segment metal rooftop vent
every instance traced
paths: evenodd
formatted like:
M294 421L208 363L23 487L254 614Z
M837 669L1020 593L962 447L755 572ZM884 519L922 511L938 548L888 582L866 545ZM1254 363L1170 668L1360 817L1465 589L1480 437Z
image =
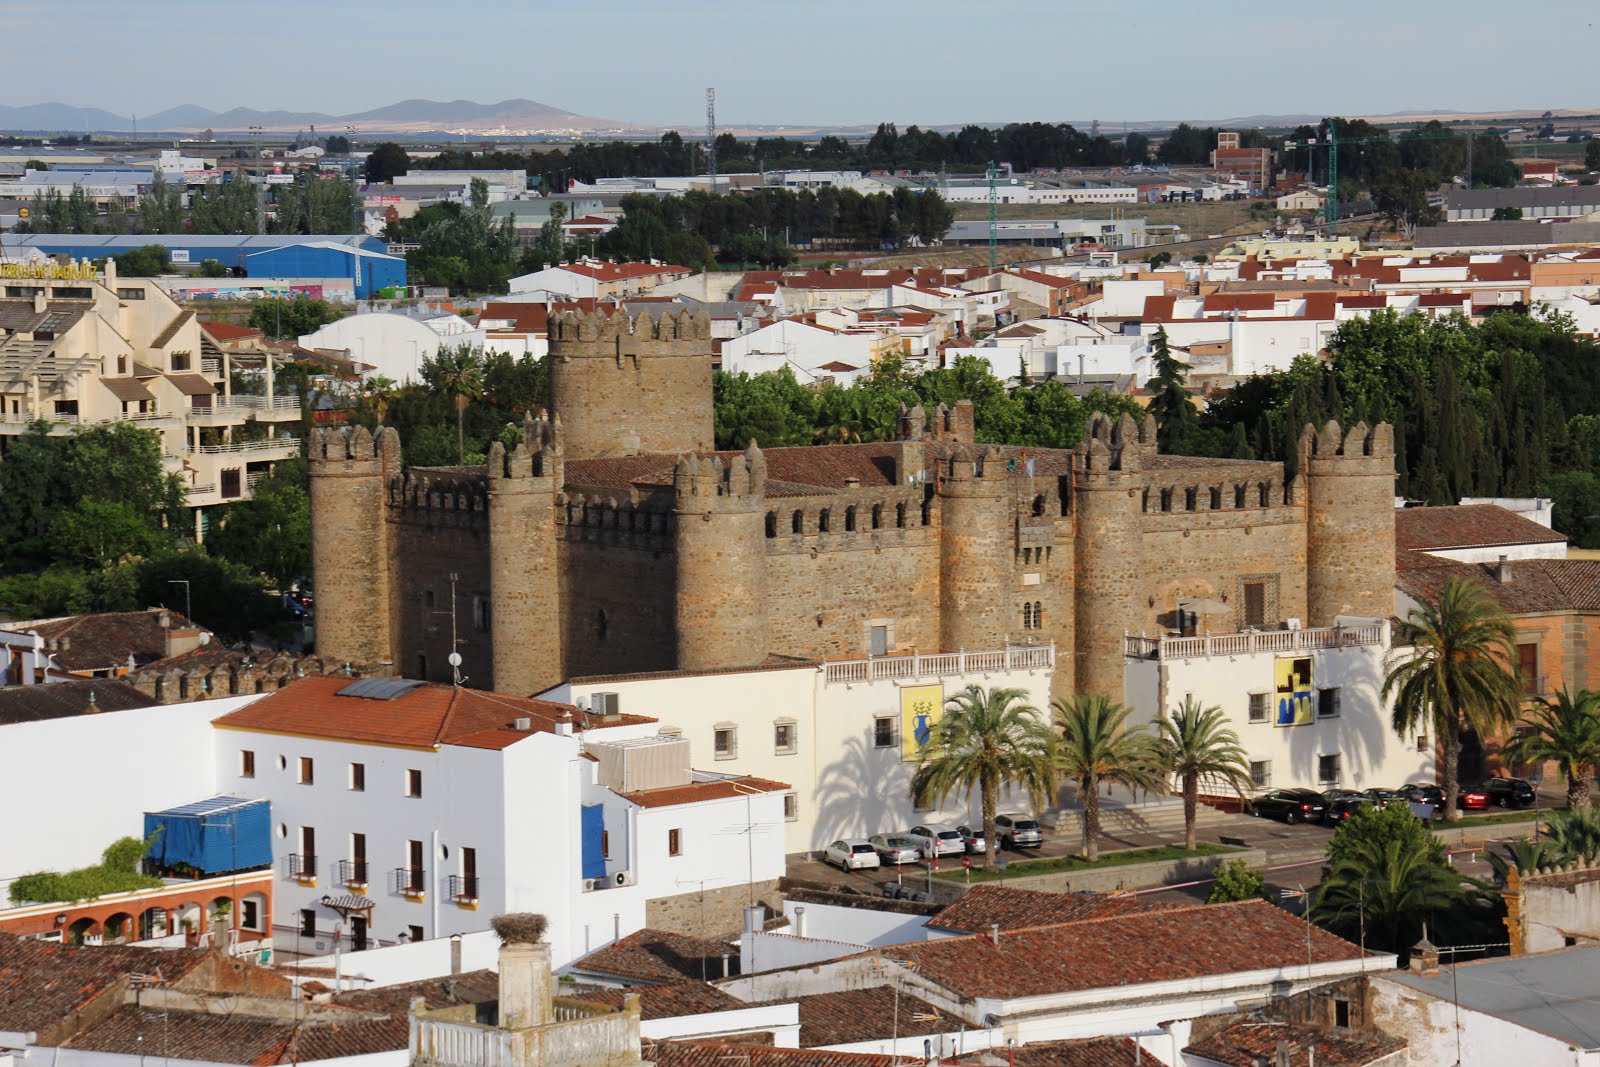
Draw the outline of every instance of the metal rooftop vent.
M386 678L367 678L353 682L337 691L337 695L378 700L393 700L404 696L427 683L418 680Z

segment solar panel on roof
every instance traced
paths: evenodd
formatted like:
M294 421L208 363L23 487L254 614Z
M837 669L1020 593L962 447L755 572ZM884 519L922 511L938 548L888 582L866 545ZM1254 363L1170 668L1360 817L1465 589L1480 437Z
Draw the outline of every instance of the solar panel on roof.
M337 691L337 695L378 700L392 700L403 696L426 683L416 680L388 678L367 678L353 682Z

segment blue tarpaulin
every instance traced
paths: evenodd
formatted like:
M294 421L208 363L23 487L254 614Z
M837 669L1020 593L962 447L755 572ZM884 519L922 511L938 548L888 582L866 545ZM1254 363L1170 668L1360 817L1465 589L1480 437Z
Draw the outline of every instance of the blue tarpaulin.
M146 839L154 838L146 853L157 865L170 868L182 864L207 874L269 866L272 862L269 804L267 800L225 795L159 812L145 813L144 832Z
M602 836L604 832L604 811L602 805L584 805L581 809L582 861L582 877L587 879L592 878L604 878L606 874L606 866Z

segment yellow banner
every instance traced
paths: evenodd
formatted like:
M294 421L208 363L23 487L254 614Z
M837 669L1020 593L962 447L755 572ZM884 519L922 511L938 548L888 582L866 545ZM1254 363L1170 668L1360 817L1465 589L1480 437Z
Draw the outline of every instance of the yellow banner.
M942 718L944 702L942 685L905 686L900 689L902 754L904 760L917 760Z
M1312 663L1309 657L1286 657L1275 660L1275 692L1277 709L1275 722L1277 726L1294 726L1308 724L1313 721Z
M0 279L31 280L95 280L96 273L93 263L86 261L64 264L51 261L45 262L11 263L0 263Z

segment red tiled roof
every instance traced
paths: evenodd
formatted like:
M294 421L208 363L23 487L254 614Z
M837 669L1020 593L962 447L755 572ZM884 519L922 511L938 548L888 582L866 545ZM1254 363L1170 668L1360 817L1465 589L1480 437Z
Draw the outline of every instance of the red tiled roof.
M529 736L513 726L517 718L529 718L535 732L554 732L556 722L574 711L570 705L436 684L424 684L391 700L339 695L354 679L341 676L307 678L214 721L217 727L269 731L307 737L430 748L443 744L501 750ZM622 716L621 723L636 724L655 721L641 716Z
M110 712L155 706L158 702L127 683L103 678L77 679L46 684L13 685L0 688L0 725L78 716L89 711Z
M986 884L971 887L960 899L936 913L927 925L940 929L979 933L989 932L995 923L1003 930L1020 929L1141 911L1161 910L1175 905L1133 898L1090 894L1051 893Z
M1262 900L1235 903L1176 908L1001 932L998 947L985 935L959 937L895 946L895 955L916 965L917 973L960 996L1008 999L1267 969L1307 963L1362 959L1363 950Z
M1568 539L1563 535L1519 514L1493 504L1475 504L1452 506L1407 508L1397 510L1395 517L1395 535L1397 549L1422 551L1519 545L1565 543Z
M623 798L641 807L659 808L746 796L756 793L782 792L790 788L788 784L751 776L707 781L623 794Z
M599 263L576 263L564 265L560 269L600 281L614 281L632 278L652 277L672 273L688 273L688 268L671 264L654 264L638 262L618 263L601 262Z
M831 361L820 366L818 369L834 372L850 372L859 370L862 368L839 361Z
M811 1048L894 1038L897 1020L899 1037L911 1037L937 1034L961 1027L961 1019L943 1013L932 1004L887 985L841 991L789 997L769 1002L773 1004L795 1003L798 1007L801 1047Z
M549 306L541 302L522 302L498 301L486 303L478 317L480 324L485 320L512 320L512 328L518 332L533 333L546 333L548 329Z
M1204 298L1203 307L1206 312L1221 311L1273 311L1276 303L1273 293L1216 293Z
M644 928L581 958L571 966L576 971L654 985L674 984L689 979L699 982L722 977L722 956L730 956L730 967L737 967L739 949L729 943L698 938L670 931Z
M1002 272L1024 280L1054 288L1070 288L1079 283L1077 279L1046 274L1041 272L1024 269L1017 269L1009 271Z
M219 342L232 342L259 338L264 335L261 330L220 321L202 320L200 324L203 331Z
M1100 1037L1096 1038L1036 1043L1016 1048L1011 1058L1016 1067L1168 1067L1165 1063L1146 1050L1140 1052L1134 1039L1126 1037Z
M1407 1041L1377 1032L1358 1032L1294 1023L1257 1020L1235 1023L1187 1046L1183 1052L1231 1067L1252 1067L1261 1062L1277 1063L1276 1055L1280 1041L1288 1044L1290 1067L1363 1067L1407 1049ZM1314 1059L1309 1050L1314 1048Z
M136 666L143 666L164 658L167 650L166 637L170 630L195 631L200 629L181 614L159 608L140 611L100 613L74 616L31 625L25 628L49 639L65 639L70 643L67 648L50 652L53 662L66 671L81 672L127 667L131 656ZM169 627L161 626L164 611Z
M134 973L159 974L168 984L190 973L209 956L205 949L162 950L115 946L70 946L0 934L0 1031L39 1032L65 1020Z
M1170 320L1173 316L1175 308L1176 297L1171 295L1146 296L1142 317L1143 321L1155 321Z
M719 988L697 980L582 992L573 995L579 999L612 1007L622 1007L627 994L634 993L640 997L641 1019L645 1021L744 1009L747 1004ZM707 974L712 977L720 977L720 958L713 969L708 961Z
M923 1063L921 1056L916 1058L842 1052L829 1050L784 1048L768 1045L681 1041L646 1041L642 1042L641 1057L659 1067L890 1067Z
M1496 565L1467 563L1403 549L1396 554L1396 587L1417 600L1435 601L1451 580L1472 582L1487 591L1506 614L1519 615L1600 611L1600 559L1508 560L1510 582L1496 580Z

